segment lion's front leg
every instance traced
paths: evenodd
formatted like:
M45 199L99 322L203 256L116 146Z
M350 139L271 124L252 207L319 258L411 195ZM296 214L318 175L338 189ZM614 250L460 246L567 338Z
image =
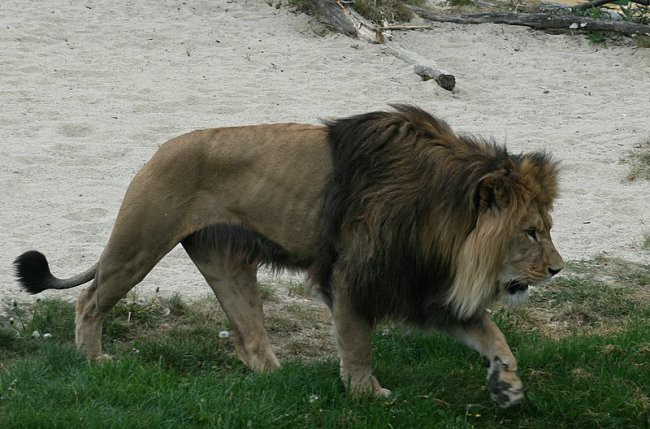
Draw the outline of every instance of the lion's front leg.
M492 320L486 314L475 324L457 328L452 331L455 337L476 350L482 355L485 365L488 369L487 374L487 385L493 399L500 407L508 407L519 403L524 399L523 385L517 374L517 363L503 334Z
M373 326L355 313L350 302L345 298L344 294L337 294L332 309L337 343L340 355L340 373L342 380L352 395L357 395L367 393L382 397L390 396L390 390L382 388L376 378L372 375L371 366L371 337Z

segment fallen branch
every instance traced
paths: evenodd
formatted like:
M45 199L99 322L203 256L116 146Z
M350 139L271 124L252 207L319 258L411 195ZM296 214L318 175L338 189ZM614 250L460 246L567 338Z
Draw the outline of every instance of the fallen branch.
M414 12L426 20L433 22L446 22L462 24L474 24L489 23L526 26L546 30L560 30L577 29L591 31L607 31L621 33L627 35L650 35L650 26L621 21L605 21L570 15L546 13L532 13L528 14L508 13L485 13L449 16L437 14L430 10L417 7L410 7Z
M443 88L451 91L455 86L455 77L439 68L420 56L403 48L394 42L386 42L383 31L395 29L415 29L417 26L403 26L377 27L368 21L341 0L312 0L317 7L320 13L331 25L344 34L374 43L386 44L383 50L409 63L413 64L415 72L425 80L433 79ZM426 28L421 25L416 28Z
M451 91L455 88L455 77L432 64L427 60L415 53L407 50L398 45L393 42L386 42L386 43L383 49L406 62L413 64L415 73L422 77L423 80L435 80L442 88Z
M341 0L313 0L320 14L334 27L340 32L349 36L358 38L373 43L383 43L384 40L383 33L379 30L370 22L364 18L351 8L346 6Z
M378 29L382 31L389 30L404 30L402 31L411 30L429 30L433 28L429 25L384 25L386 26L378 27Z

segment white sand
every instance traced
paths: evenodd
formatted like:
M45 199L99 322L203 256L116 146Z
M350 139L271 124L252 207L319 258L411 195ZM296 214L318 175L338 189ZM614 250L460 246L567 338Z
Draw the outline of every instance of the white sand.
M395 34L396 42L440 64L457 77L457 89L451 94L431 82L421 82L410 66L372 46L334 33L320 38L311 30L309 17L275 9L262 1L189 0L185 1L63 0L4 0L0 6L0 115L2 162L0 170L2 251L0 258L0 298L5 302L14 298L27 299L13 280L12 260L21 252L35 248L48 255L55 275L68 276L86 269L96 261L107 239L125 188L134 174L165 140L196 128L284 121L318 122L319 118L347 115L385 107L391 102L413 103L446 119L459 131L477 133L507 143L512 152L547 149L563 162L562 195L555 209L554 240L566 260L589 258L602 253L648 264L650 252L639 250L643 235L650 232L650 183L626 181L629 166L620 161L640 142L650 137L650 49L589 44L582 35L552 35L520 27L490 25L464 26L439 24L434 30ZM138 288L144 295L159 287L164 294L179 290L184 297L203 296L208 289L181 249L174 250Z

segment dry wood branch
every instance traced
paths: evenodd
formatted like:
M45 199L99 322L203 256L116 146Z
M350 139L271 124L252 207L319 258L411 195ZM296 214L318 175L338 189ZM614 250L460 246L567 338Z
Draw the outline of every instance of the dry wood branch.
M378 29L382 31L391 30L400 30L404 31L409 30L424 30L431 29L433 28L429 25L385 25L387 26L378 27Z
M339 31L347 35L365 40L374 43L385 43L383 29L413 29L417 27L414 26L376 27L340 0L313 0L321 15L333 26ZM414 65L414 71L425 80L433 79L443 88L451 91L455 85L455 77L433 65L425 59L413 53L392 42L387 42L384 49L399 58ZM416 26L421 28L428 28L423 26Z
M563 30L576 29L592 31L605 31L621 33L627 35L650 35L650 26L621 21L606 21L568 15L545 13L520 14L514 13L486 13L451 16L439 15L427 9L412 7L412 10L426 20L434 22L446 22L462 24L470 24L491 23L526 26L538 29L551 30Z
M375 27L372 23L368 21L351 8L346 6L341 0L312 0L317 7L320 14L333 26L339 31L344 34L362 39L372 43L382 43L384 40L382 32Z
M401 59L406 62L413 64L415 73L422 77L423 80L428 80L433 79L443 88L450 91L454 89L455 85L455 78L453 75L446 72L414 52L408 51L397 44L393 42L386 42L384 50Z

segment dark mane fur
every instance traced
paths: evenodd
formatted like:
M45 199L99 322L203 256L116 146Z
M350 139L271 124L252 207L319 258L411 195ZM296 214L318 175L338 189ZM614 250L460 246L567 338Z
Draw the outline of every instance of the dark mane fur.
M268 265L275 271L299 269L304 269L309 266L309 262L296 259L285 249L277 243L241 225L235 224L214 224L197 231L182 240L182 245L200 248L202 253L208 254L212 251L219 252L226 259L235 265Z
M317 259L310 269L310 275L330 307L335 293L346 293L360 314L372 322L385 318L404 319L417 324L442 324L454 316L443 299L454 280L453 263L455 252L476 224L479 204L477 187L483 177L495 171L514 170L523 157L509 155L505 147L470 137L455 135L446 123L415 107L396 105L396 112L375 112L327 122L333 165L333 170L326 189L320 228L320 246ZM533 158L540 163L550 162L544 154L535 154ZM339 284L346 286L340 291Z

